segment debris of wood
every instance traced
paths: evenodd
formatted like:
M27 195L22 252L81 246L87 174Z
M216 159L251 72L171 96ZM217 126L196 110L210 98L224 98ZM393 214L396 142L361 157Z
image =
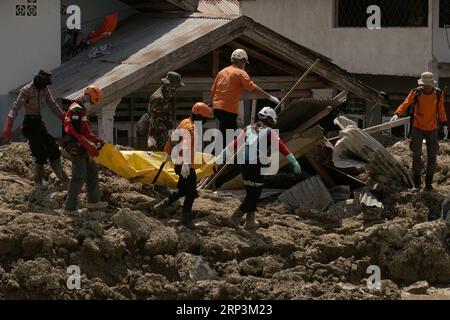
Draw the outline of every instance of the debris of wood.
M353 199L349 199L344 201L340 201L331 206L328 210L328 214L338 219L342 219L351 217L356 215L360 213L361 211L361 207L358 200Z
M26 180L16 175L9 174L4 172L0 172L0 180L14 182L26 187L30 187L30 183L29 185Z
M241 199L245 198L246 194L246 190L228 190L226 191L215 191L214 194L220 196L234 196ZM262 193L261 194L260 199L264 199L276 196L286 191L285 189L263 189Z
M312 153L313 152L308 152L305 156L311 166L320 176L328 188L329 187L334 187L335 185L334 181L332 179L323 167L316 159Z
M421 295L427 294L429 287L429 285L427 281L420 281L410 286L405 288L404 291L408 293L413 294Z
M401 163L393 156L376 140L367 133L360 129L350 120L344 117L337 117L334 122L340 127L344 129L339 133L340 139L336 144L333 151L333 163L338 168L365 167L375 173L389 177L408 187L414 185L410 171L403 167Z

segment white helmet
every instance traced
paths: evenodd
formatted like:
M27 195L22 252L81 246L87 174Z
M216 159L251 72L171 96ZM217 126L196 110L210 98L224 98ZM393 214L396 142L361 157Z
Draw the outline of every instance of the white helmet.
M269 117L273 120L274 123L278 122L277 121L277 115L274 109L270 107L264 107L259 111L258 116L261 119L265 119Z
M234 50L231 56L231 60L233 61L235 59L240 60L245 59L247 62L248 64L248 56L246 52L242 49L237 49L235 50Z

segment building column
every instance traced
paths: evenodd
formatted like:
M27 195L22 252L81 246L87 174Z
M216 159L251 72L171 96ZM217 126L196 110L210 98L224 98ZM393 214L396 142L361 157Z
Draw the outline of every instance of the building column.
M103 106L96 112L98 120L98 136L102 139L108 142L114 143L114 118L116 109L122 99L119 99L114 101Z

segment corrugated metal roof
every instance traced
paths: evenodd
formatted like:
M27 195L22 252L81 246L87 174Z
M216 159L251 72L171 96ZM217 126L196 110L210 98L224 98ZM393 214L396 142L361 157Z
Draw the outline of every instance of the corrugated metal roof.
M410 171L408 170L375 139L367 133L360 129L348 119L344 117L339 117L334 121L343 129L339 134L340 138L333 151L333 162L336 167L340 168L363 167L367 166L369 170L390 178L394 179L407 186L413 186L413 181Z
M128 20L110 37L102 41L113 45L111 54L97 59L87 59L88 52L84 52L72 60L53 71L54 79L53 93L55 97L61 97L69 99L74 98L79 90L85 87L89 82L98 84L107 94L113 84L121 80L130 83L143 79L136 79L134 73L139 70L156 62L161 58L189 44L216 29L232 21L224 18L194 17L165 18L161 17L157 18L143 14L139 14ZM161 74L148 74L148 82L161 76Z
M238 0L200 0L198 6L198 11L209 14L216 15L232 15L236 16L240 14L240 5Z
M305 208L321 211L325 211L328 207L334 203L331 195L319 176L317 175L296 185L279 196L279 200L290 209Z

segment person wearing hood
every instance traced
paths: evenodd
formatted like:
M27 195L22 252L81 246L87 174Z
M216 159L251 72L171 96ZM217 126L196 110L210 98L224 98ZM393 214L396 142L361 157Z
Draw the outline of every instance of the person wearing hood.
M8 141L12 139L12 131L15 119L23 106L25 112L25 116L22 125L22 134L27 138L31 153L35 160L34 177L35 187L39 189L43 188L44 165L49 161L53 170L60 181L64 185L68 183L68 178L63 169L60 158L61 154L54 137L49 134L42 119L41 112L41 108L46 103L52 112L60 121L64 121L64 113L61 108L55 101L48 86L52 84L51 73L41 69L34 77L33 81L29 83L20 89L18 97L9 112L7 121L2 133L4 138Z
M71 155L72 161L72 176L70 180L64 211L66 215L76 215L79 213L78 208L78 197L82 189L84 183L86 183L87 195L87 208L95 210L105 209L108 205L108 203L100 201L100 194L98 178L98 166L93 158L98 157L100 148L106 143L91 132L89 125L88 114L93 111L93 105L98 105L102 98L102 91L97 85L91 85L84 90L82 95L72 102L65 115L64 122L64 130L68 136L65 145L65 149Z

